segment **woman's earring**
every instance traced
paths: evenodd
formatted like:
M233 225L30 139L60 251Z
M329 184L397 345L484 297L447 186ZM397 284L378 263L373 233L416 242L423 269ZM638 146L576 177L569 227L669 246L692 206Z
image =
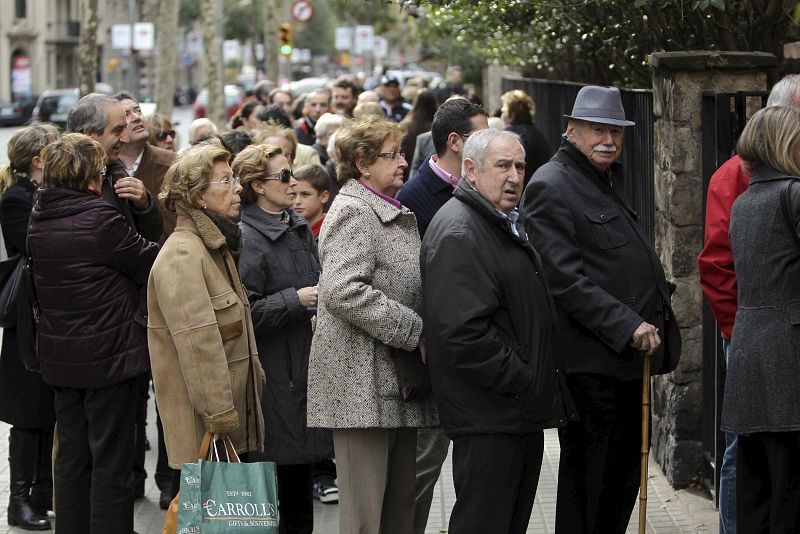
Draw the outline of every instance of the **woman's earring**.
M369 179L371 174L369 171L365 171L363 174L364 178Z

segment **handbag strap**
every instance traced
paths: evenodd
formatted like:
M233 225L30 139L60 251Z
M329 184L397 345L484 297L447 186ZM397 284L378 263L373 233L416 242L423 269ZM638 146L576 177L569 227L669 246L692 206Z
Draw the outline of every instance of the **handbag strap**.
M800 249L800 236L798 235L791 209L791 188L798 179L796 178L790 178L786 183L781 192L781 206L784 219L796 244Z

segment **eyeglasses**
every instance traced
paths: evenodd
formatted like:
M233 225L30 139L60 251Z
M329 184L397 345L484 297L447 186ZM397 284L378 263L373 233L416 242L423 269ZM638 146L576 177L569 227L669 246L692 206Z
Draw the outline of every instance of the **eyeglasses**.
M267 180L279 180L283 183L289 183L293 175L293 171L290 169L282 169L281 171L274 173L270 174L266 174L262 179Z
M221 184L229 187L234 184L236 185L240 184L241 179L237 175L232 177L226 178L222 180L216 181L209 181L210 184Z
M377 153L376 156L379 157L395 160L399 157L404 159L405 161L406 157L403 152L394 151L392 152L387 152Z
M465 140L467 140L472 134L470 133L468 134L457 134Z
M156 136L159 141L165 141L167 137L171 137L174 139L176 135L176 134L175 130L170 130L166 131L163 131L158 133Z

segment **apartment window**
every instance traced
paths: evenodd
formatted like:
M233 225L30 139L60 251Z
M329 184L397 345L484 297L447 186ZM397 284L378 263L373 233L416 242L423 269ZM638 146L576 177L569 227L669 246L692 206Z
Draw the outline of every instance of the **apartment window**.
M15 0L15 14L16 18L27 18L27 0Z

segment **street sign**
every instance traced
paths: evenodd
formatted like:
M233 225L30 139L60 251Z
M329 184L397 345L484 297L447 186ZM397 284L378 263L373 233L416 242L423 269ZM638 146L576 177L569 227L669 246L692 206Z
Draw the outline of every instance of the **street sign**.
M128 50L131 48L131 24L113 24L111 28L111 44L113 49Z
M191 66L193 63L193 58L192 54L188 53L184 53L181 57L181 64L184 66Z
M336 50L344 51L348 51L352 48L353 34L353 27L337 27L335 31L335 46Z
M365 54L371 51L374 44L374 28L370 25L359 25L355 27L354 53L359 54Z
M240 44L238 40L234 39L223 41L223 61L226 62L232 60L241 60L241 55Z
M292 16L298 23L306 23L310 21L313 16L314 10L313 5L310 0L294 0L294 1L291 7Z
M154 24L151 22L138 22L134 24L133 48L137 50L151 50L154 48L155 34Z
M388 40L383 37L375 37L374 40L373 53L375 58L381 59L384 58L388 55Z

